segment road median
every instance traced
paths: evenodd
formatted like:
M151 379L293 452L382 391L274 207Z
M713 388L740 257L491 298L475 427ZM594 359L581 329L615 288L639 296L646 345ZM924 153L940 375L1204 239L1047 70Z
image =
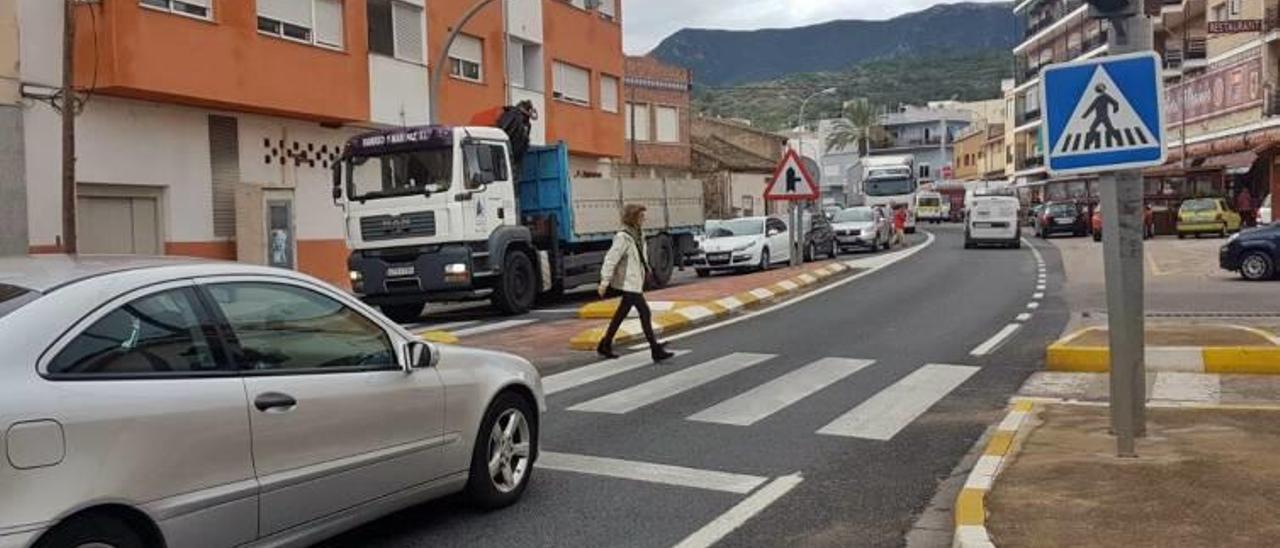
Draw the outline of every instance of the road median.
M1148 371L1157 372L1219 373L1224 374L1280 374L1280 338L1269 332L1249 327L1230 325L1167 325L1147 328L1145 361ZM1110 361L1107 329L1103 327L1088 327L1070 334L1049 346L1046 351L1046 368L1051 371L1100 373L1109 371Z

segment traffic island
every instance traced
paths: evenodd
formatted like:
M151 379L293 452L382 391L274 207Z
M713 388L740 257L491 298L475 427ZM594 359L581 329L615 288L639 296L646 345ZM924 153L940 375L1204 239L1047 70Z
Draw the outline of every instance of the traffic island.
M1148 371L1238 374L1280 374L1280 338L1271 333L1250 327L1226 325L1168 325L1170 326L1147 326L1145 360ZM1104 327L1090 327L1074 332L1049 346L1046 353L1046 368L1051 371L1070 372L1109 372L1108 330Z
M718 320L738 312L789 298L809 289L858 270L843 263L834 262L823 266L809 269L776 282L744 291L740 286L734 290L732 281L722 282L723 297L711 298L703 287L696 293L701 299L681 299L661 300L661 295L649 303L653 312L653 326L657 336L667 335ZM582 331L570 340L570 347L575 350L589 351L596 349L608 326L599 326ZM616 298L586 305L579 310L579 317L602 319L611 318L620 303ZM644 337L639 320L630 319L622 323L614 342L616 347L642 341ZM688 290L677 288L668 295L689 294ZM715 287L708 283L691 286L696 289L700 285Z
M1154 407L1148 410L1148 436L1137 441L1138 458L1116 458L1114 437L1109 434L1109 412L1105 406L1037 403L1023 420L1010 451L998 466L999 477L976 503L965 500L967 489L957 502L957 531L954 546L1050 547L1215 546L1273 546L1280 535L1280 520L1275 519L1275 493L1280 492L1280 408L1218 408ZM987 475L980 462L973 474Z

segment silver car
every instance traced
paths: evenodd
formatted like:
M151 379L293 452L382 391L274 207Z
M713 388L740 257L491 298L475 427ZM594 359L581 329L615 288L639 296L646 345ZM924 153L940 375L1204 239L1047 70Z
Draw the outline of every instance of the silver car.
M841 252L856 250L861 248L873 251L890 248L893 241L893 230L891 222L879 208L865 207L855 207L842 210L836 214L831 223Z
M298 273L241 264L134 258L0 258L0 434L0 547L285 546L307 545L403 507L462 490L481 507L502 507L518 500L528 484L537 455L539 419L546 404L537 371L521 358L484 351L429 345L345 293Z

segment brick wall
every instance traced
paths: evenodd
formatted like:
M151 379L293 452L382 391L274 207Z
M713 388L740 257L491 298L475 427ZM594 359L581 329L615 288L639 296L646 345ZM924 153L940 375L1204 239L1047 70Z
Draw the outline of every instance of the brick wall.
M663 173L691 169L691 157L690 134L691 72L685 69L662 63L650 57L627 57L626 64L623 97L624 103L647 105L647 120L637 116L635 120L638 128L643 123L648 129L649 139L632 142L630 134L626 135L626 147L622 161L623 165L645 168L669 168L658 170ZM657 111L659 107L676 109L678 136L675 142L658 142ZM631 116L630 112L624 110L624 116Z

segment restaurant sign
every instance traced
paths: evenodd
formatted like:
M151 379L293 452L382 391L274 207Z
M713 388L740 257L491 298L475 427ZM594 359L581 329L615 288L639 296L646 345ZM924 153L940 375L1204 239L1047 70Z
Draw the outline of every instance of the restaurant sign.
M1181 84L1166 87L1166 123L1171 125L1201 120L1234 111L1256 106L1262 103L1264 96L1262 82L1263 64L1260 55L1249 59L1211 70L1205 74Z
M1241 19L1239 20L1233 20L1211 21L1207 23L1207 32L1210 34L1227 34L1257 32L1263 31L1263 21L1260 19Z

